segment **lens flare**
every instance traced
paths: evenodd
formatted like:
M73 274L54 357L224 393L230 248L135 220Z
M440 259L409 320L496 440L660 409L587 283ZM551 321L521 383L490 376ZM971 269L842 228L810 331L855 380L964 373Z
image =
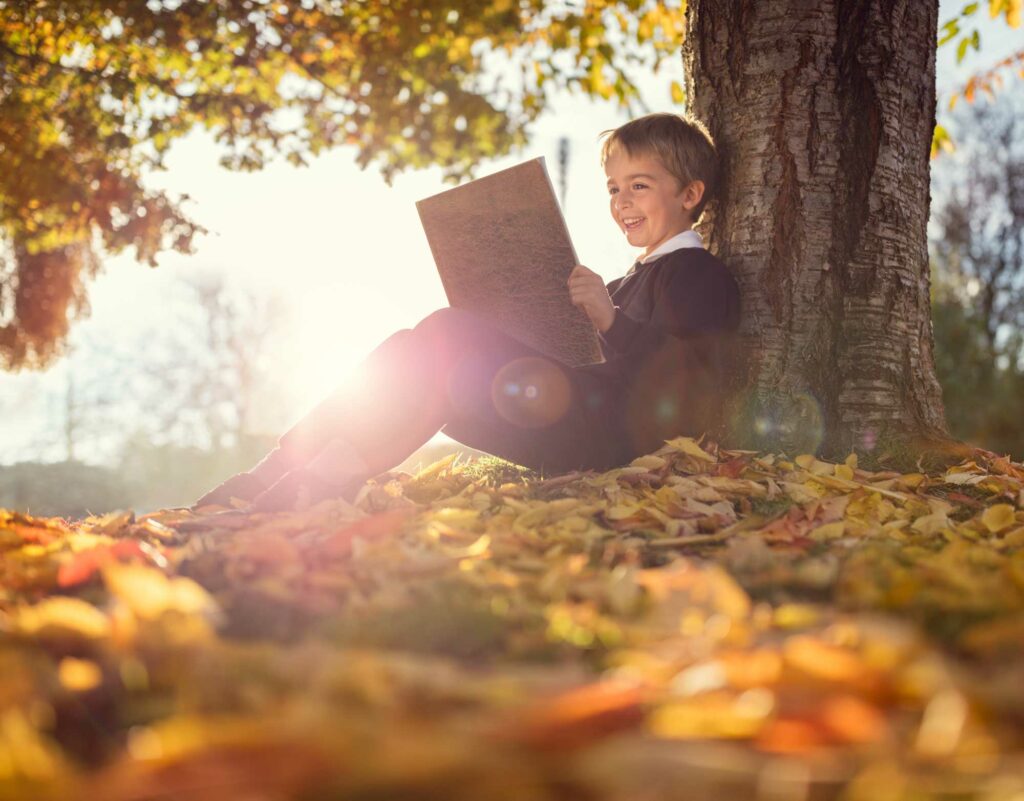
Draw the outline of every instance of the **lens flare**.
M817 398L808 392L794 395L789 422L793 432L792 438L802 452L809 453L816 453L824 438L825 429L823 409Z
M492 400L497 413L511 423L524 428L537 428L550 425L561 419L568 411L571 401L571 384L561 368L551 361L540 357L525 357L510 362L499 370L492 383Z

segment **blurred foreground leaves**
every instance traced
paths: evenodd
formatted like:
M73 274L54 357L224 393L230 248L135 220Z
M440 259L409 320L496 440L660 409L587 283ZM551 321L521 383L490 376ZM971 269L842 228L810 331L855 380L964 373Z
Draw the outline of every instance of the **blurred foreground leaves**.
M1017 799L1024 790L1024 467L982 449L944 472L868 471L856 464L735 451L681 437L624 468L544 479L461 464L451 456L412 476L394 472L369 483L353 505L338 500L281 516L167 510L140 517L122 511L70 523L0 511L0 670L0 798L67 799L605 799L668 798Z

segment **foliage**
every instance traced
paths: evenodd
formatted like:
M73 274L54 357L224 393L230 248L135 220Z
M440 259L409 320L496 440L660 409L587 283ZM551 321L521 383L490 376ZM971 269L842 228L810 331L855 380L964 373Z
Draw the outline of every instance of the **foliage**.
M1003 86L1005 74L1015 71L1024 78L1024 49L1006 57L971 76L963 87L951 93L946 101L949 112L954 109L961 97L971 104L981 91L989 98L994 98L996 90ZM972 1L962 7L959 13L940 26L937 46L956 46L956 63L960 65L969 50L981 51L981 33L975 22L980 3ZM989 18L1000 18L1011 28L1018 28L1021 23L1022 0L988 0ZM933 159L944 152L952 152L956 147L945 124L937 124L934 131L931 152Z
M0 601L5 698L0 735L0 797L53 800L171 798L408 798L492 799L765 798L765 786L795 786L800 797L908 801L955 798L1009 801L1019 795L1024 713L1019 680L1024 664L1024 466L974 448L959 465L929 473L866 470L853 455L837 464L803 456L731 451L681 436L622 468L497 485L449 458L414 475L367 483L354 505L339 500L276 516L222 511L114 512L69 524L0 511Z
M973 310L948 295L938 297L931 305L935 343L934 353L937 378L942 386L944 407L951 434L958 439L1019 458L1024 458L1024 423L1021 416L1021 400L1024 396L1024 371L1013 360L1001 365L989 347L985 321Z
M387 179L403 168L439 164L451 179L470 173L481 160L501 155L526 141L529 125L545 107L551 87L567 88L634 107L639 101L628 69L657 62L677 50L682 31L682 9L646 0L592 0L580 7L541 2L375 2L218 0L200 3L175 0L56 0L44 3L0 2L0 237L7 246L6 262L0 265L0 367L41 366L59 352L71 314L85 310L85 282L97 270L99 254L134 248L139 260L152 264L167 247L187 253L201 227L185 213L184 201L145 187L144 173L160 168L171 142L199 125L211 130L225 149L223 164L234 169L255 170L276 153L300 165L327 148L351 145L361 166L375 163Z
M957 64L963 60L969 49L980 50L981 39L978 27L972 23L982 4L973 0L964 5L958 13L940 26L937 44L941 46L956 43ZM987 5L990 18L1001 17L1012 29L1021 25L1022 0L988 0Z
M965 109L956 117L960 146L956 155L945 161L934 175L936 201L933 213L934 233L930 241L936 268L949 292L974 311L984 325L988 348L994 357L1008 346L1004 340L1010 331L1024 329L1024 90L1009 93L1000 104L980 103Z
M250 289L241 289L213 275L171 282L162 295L162 307L134 342L119 336L117 320L110 320L99 330L94 326L76 338L74 358L66 361L63 370L46 376L25 376L21 398L0 393L0 415L30 417L29 428L40 432L30 451L50 460L83 458L93 463L115 464L123 451L166 447L185 456L195 449L230 452L268 431L279 433L290 419L288 384L280 369L271 370L278 348L287 348L286 311L277 297ZM205 471L188 485L201 492L203 480L216 483L225 473ZM182 496L164 490L159 503L183 502L195 497L190 491ZM153 508L149 499L131 493L132 504ZM8 459L20 456L8 443ZM58 491L49 500L60 504Z
M130 500L138 497L137 480L125 478L127 474L114 469L94 466L75 461L44 464L28 462L0 467L0 506L22 509L38 515L78 518L94 513L123 506Z
M930 246L933 260L933 312L936 366L951 430L958 437L1001 451L1024 455L1024 424L1021 420L1021 399L1024 395L1024 286L1024 145L1024 91L1007 92L999 104L980 103L960 109L955 118L960 146L932 172L934 205Z
M226 477L251 468L275 443L275 437L245 434L229 445L211 448L202 448L191 445L176 443L154 444L152 436L147 433L138 432L124 441L117 469L120 474L133 477L132 493L117 503L95 508L119 508L130 507L145 510L188 505Z

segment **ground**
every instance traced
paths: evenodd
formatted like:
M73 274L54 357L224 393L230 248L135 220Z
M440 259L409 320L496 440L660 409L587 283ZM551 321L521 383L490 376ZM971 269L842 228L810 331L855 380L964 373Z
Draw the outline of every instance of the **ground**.
M301 512L275 515L169 510L138 517L123 511L71 523L0 511L0 666L0 799L252 801L295 799L843 799L857 801L964 798L1019 801L1024 791L1024 465L975 449L956 465L910 472L795 456L724 450L683 436L622 469L544 478L496 460L443 460L415 474L390 474L368 484L354 505L331 500Z

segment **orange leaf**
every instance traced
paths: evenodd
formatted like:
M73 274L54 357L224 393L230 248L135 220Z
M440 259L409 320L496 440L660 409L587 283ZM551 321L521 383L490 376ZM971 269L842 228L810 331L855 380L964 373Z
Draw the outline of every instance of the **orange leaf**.
M511 733L513 739L537 748L571 749L586 745L607 735L637 726L644 718L644 692L640 686L606 681L583 686L537 703L523 714Z
M134 540L123 540L113 545L90 549L76 554L72 560L61 565L57 574L57 585L64 588L78 585L88 581L106 564L114 561L138 557L146 560L148 555L143 549L140 543Z
M821 721L835 739L842 743L860 744L874 742L883 738L887 730L886 718L878 708L851 695L841 695L827 699L822 707L820 715Z
M826 745L827 739L822 729L809 721L797 718L779 718L769 723L758 739L757 746L760 750L782 754L802 754L817 750Z
M346 557L351 554L353 540L357 538L364 539L378 539L391 534L397 534L407 519L414 513L410 509L396 509L363 518L348 526L336 532L324 541L323 550L328 556Z

